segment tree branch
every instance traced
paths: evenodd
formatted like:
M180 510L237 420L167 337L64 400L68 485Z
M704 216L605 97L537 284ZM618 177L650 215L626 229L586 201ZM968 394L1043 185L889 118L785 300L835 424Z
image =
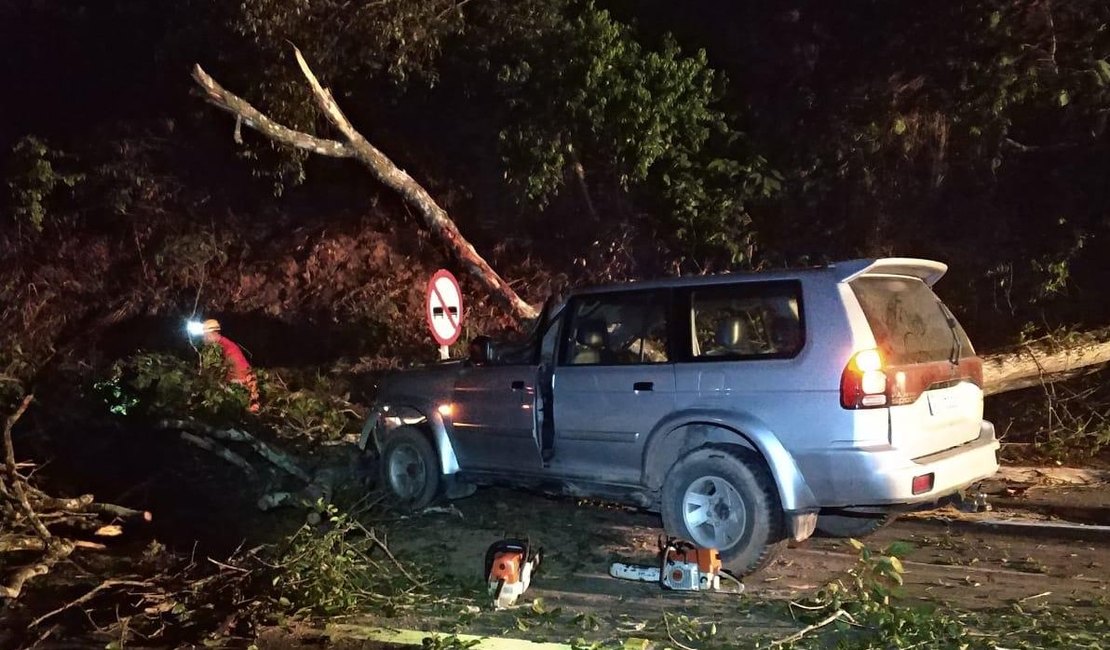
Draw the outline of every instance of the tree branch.
M787 637L773 641L769 647L777 647L783 645L791 644L799 640L807 634L813 631L826 626L842 618L852 621L853 619L849 613L842 609L835 610L835 612L818 622L810 625L795 633Z
M357 131L335 101L329 89L323 87L308 65L299 49L294 47L295 57L312 90L318 105L331 122L347 139L357 158L367 166L378 180L398 193L420 213L429 229L443 240L464 265L487 287L494 296L504 300L517 316L526 319L535 318L539 313L519 297L516 293L489 265L463 236L445 210L437 204L427 191L406 172L398 167L383 153L371 144L362 134Z
M1079 147L1081 143L1071 142L1064 142L1042 145L1028 145L1006 137L1001 142L1003 147L1020 153L1052 153L1070 150Z
M295 56L303 74L311 87L317 104L330 121L346 138L347 143L323 139L290 129L271 120L246 101L223 88L198 65L194 66L192 77L204 91L209 102L235 116L270 139L297 148L332 157L355 158L365 165L376 179L400 195L407 204L416 209L428 227L475 278L496 298L504 302L515 316L522 319L534 319L538 314L537 310L524 301L496 272L463 236L447 213L422 186L359 133L337 104L330 91L322 86L298 49L294 48Z
M228 462L245 471L249 476L254 477L256 474L254 467L240 455L209 439L186 432L180 432L180 438L185 441L197 447L213 453Z
M14 448L12 440L12 431L16 423L26 411L34 398L33 394L28 394L14 413L8 417L3 430L3 438L6 470L11 481L13 490L25 515L35 531L45 542L47 542L53 537L39 519L29 502L22 477L18 475L14 454Z
M48 551L41 561L19 569L13 574L6 585L0 585L0 596L10 599L16 599L21 593L23 587L28 580L38 576L45 575L56 564L67 557L73 552L75 545L67 540L54 540L46 546Z
M261 133L268 138L293 147L330 157L349 158L355 155L354 150L341 142L321 138L288 128L274 121L262 113L245 100L226 90L199 66L194 65L192 77L205 92L207 101L217 107L235 116L248 126Z
M120 586L150 587L150 583L128 580L106 580L90 591L75 600L70 602L35 619L28 624L28 628L32 628L36 627L46 620L70 608L84 604L93 598L100 592L107 589Z
M217 440L244 443L248 444L261 456L280 469L307 483L312 483L312 478L291 455L273 447L249 433L236 429L220 429L194 420L164 419L158 422L158 427L163 429L185 431L203 435ZM185 437L182 433L183 439L211 451L215 450L197 443L196 436ZM230 462L240 466L240 463L225 457Z

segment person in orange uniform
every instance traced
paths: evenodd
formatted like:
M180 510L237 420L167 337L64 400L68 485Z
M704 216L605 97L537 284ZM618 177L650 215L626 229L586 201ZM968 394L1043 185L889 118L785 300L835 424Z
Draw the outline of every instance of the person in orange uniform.
M208 319L203 324L203 335L205 343L219 346L228 365L228 381L240 384L247 388L250 396L249 410L253 413L260 411L259 394L256 379L250 365L240 347L234 342L221 334L221 327L218 321L214 319Z

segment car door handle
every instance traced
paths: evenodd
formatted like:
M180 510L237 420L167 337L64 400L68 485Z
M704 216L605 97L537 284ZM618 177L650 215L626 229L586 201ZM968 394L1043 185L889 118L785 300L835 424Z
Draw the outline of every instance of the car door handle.
M511 382L511 390L525 390L525 382L519 380Z
M633 384L633 390L638 392L639 391L653 391L654 386L654 382L637 382Z

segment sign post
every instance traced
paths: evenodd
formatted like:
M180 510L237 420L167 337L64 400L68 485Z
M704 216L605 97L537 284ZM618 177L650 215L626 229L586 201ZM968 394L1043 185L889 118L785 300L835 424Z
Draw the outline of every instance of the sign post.
M461 291L457 280L449 271L441 269L433 275L427 286L426 307L426 318L433 337L439 345L440 359L445 360L449 358L448 347L458 340L462 329L462 304Z

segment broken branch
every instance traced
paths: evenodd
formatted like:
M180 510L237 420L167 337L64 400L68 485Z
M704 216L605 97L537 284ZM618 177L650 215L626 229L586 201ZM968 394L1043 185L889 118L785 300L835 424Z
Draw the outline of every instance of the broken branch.
M235 116L248 126L261 133L268 138L293 147L331 157L343 158L354 157L354 151L346 145L338 141L319 138L284 126L274 121L262 113L248 102L223 88L198 65L194 65L192 77L205 92L207 101L213 105Z
M347 142L323 139L288 128L271 120L248 102L223 88L198 65L194 66L192 77L204 91L209 102L227 112L272 140L297 148L332 157L357 159L366 166L377 180L399 194L407 204L417 210L427 226L481 284L495 297L503 301L516 317L528 320L538 316L537 310L524 301L508 283L504 281L465 238L447 213L418 182L375 147L354 127L335 101L330 91L322 86L298 49L294 48L296 59L313 92L318 105L331 122L346 138Z
M47 552L41 561L24 567L16 571L5 585L0 585L0 596L10 599L18 598L26 582L35 577L47 574L53 566L70 555L76 546L67 540L52 540L46 544Z
M39 519L29 502L22 477L18 473L14 455L14 448L12 440L12 431L15 425L27 410L34 397L33 394L28 394L14 413L7 418L3 432L6 469L16 496L25 515L38 535L45 541L50 540L52 536Z
M246 432L236 429L211 429L208 434L219 440L247 443L261 456L279 468L307 483L313 482L311 476L289 455L276 449L265 442Z
M826 626L844 617L851 622L853 619L849 613L842 609L838 609L837 611L818 622L808 626L797 632L787 637L772 642L769 647L776 647L792 643L800 639L809 633Z
M354 127L335 101L329 89L323 87L308 65L299 49L294 47L295 57L312 90L318 105L331 122L346 138L357 159L365 165L379 181L399 194L420 213L429 229L441 239L476 278L480 280L493 295L505 301L516 316L526 319L534 319L538 314L537 310L526 303L516 293L477 252L475 248L463 237L454 222L421 185L406 172L395 165L385 154L375 147Z
M253 477L256 473L252 465L240 455L209 439L186 432L179 433L181 439L197 447L213 453L224 460L242 469L249 475Z
M311 476L288 454L275 448L247 432L236 429L219 429L194 420L164 419L157 424L160 428L200 434L218 440L245 443L249 445L260 455L275 466L307 483L313 482ZM198 442L199 436L182 433L182 438L193 444L210 444L219 447L210 441ZM225 459L238 465L238 462L225 457ZM242 460L240 455L229 452ZM202 448L208 449L208 445Z
M100 592L114 587L123 586L132 586L149 587L150 585L145 582L125 580L106 580L96 587L82 596L70 602L35 619L29 623L28 628L34 628L46 620L70 608L84 604L91 600Z

